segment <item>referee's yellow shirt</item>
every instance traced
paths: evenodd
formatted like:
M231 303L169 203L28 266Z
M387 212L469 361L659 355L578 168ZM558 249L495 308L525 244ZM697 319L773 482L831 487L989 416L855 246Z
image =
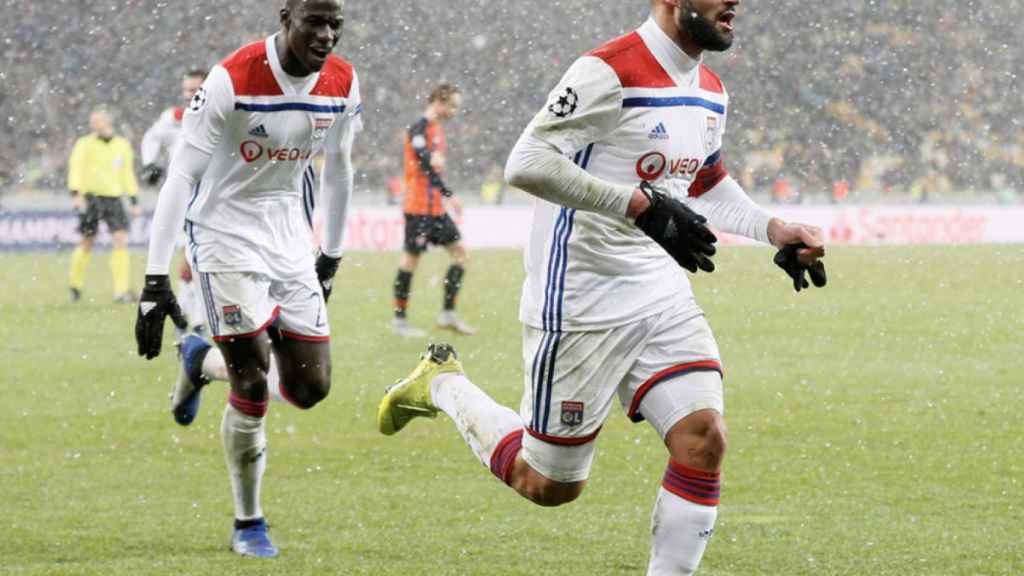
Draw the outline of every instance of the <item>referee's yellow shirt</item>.
M106 142L96 134L91 134L78 139L73 148L69 162L68 181L68 189L84 194L92 194L96 196L117 197L124 195L133 196L137 194L138 187L134 172L132 147L124 137L115 137Z

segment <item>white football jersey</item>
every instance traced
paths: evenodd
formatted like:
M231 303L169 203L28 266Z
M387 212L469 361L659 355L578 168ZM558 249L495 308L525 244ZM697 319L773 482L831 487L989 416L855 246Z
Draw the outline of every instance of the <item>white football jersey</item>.
M315 206L315 173L310 161L320 152L335 152L343 146L348 133L361 130L361 106L357 77L351 64L332 54L320 72L300 79L288 76L281 66L271 37L242 48L213 69L184 114L185 142L213 156L190 201L185 225L194 264L200 272L258 272L275 279L292 279L309 273L313 266L313 210Z
M144 133L141 144L141 162L143 166L156 163L163 155L169 160L178 143L182 130L182 123L185 109L180 107L174 107L164 110L153 125Z
M684 53L651 19L637 30L612 41L576 60L552 92L547 103L527 128L527 133L555 147L595 177L617 184L635 186L643 179L654 184L673 182L677 185L658 188L688 190L691 196L700 196L726 177L720 152L728 99L720 79L704 65ZM599 330L621 325L661 312L677 302L692 306L695 315L699 313L687 275L663 249L626 219L579 211L540 200L535 203L534 223L525 257L527 276L522 296L520 318L526 325L550 331Z

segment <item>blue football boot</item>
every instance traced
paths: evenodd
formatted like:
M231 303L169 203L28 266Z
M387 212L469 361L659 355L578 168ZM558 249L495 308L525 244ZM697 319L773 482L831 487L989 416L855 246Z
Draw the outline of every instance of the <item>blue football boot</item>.
M270 540L268 533L268 525L264 519L260 519L258 524L240 529L236 528L233 532L231 547L234 552L240 555L263 558L275 558L280 553Z
M181 368L171 396L172 412L175 420L179 425L186 426L191 425L199 410L201 388L210 382L202 373L202 365L207 353L211 349L211 345L201 337L193 333L185 335L178 344L178 351L181 362Z

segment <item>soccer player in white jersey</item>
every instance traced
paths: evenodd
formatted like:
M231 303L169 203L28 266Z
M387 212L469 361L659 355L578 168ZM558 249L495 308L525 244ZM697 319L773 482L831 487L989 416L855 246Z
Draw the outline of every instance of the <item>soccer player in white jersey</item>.
M181 106L173 106L163 110L159 117L145 132L142 139L140 157L143 167L140 179L149 186L157 186L166 171L166 165L179 141L185 109L201 86L207 74L205 70L192 69L186 72L181 78Z
M185 109L201 86L207 74L206 70L192 69L184 73L181 80L181 105L166 108L144 134L141 143L141 159L143 167L140 177L143 183L152 187L158 185L166 171L166 166L179 142ZM202 308L201 299L192 280L192 273L187 256L182 259L179 269L180 288L178 296L180 304L186 319L193 330L202 333L204 312Z
M389 388L378 410L380 431L392 435L416 417L447 413L481 462L522 496L545 507L574 501L583 490L593 460L595 441L616 397L632 421L647 420L663 439L670 457L654 506L648 575L694 574L713 531L720 493L720 473L726 445L721 363L717 346L683 269L712 271L713 240L697 212L719 229L773 244L799 288L809 270L816 285L824 285L823 248L820 229L779 221L757 207L723 168L721 149L728 99L720 80L700 61L704 50L723 51L731 45L738 0L653 0L650 19L638 29L583 56L572 65L514 147L505 170L508 182L537 196L531 240L525 254L527 274L521 302L525 391L519 414L496 403L469 380L450 346L433 344L412 374Z
M183 143L174 155L154 215L145 286L135 327L139 353L151 359L160 353L164 319L168 314L179 323L181 314L167 279L175 238L184 222L193 271L201 286L208 327L217 347L192 334L181 342L182 370L174 395L174 417L185 426L197 415L200 388L212 379L229 380L231 392L222 419L221 433L235 502L234 551L245 556L274 557L279 552L270 540L260 503L260 486L267 459L264 417L270 395L278 395L301 409L311 408L327 396L332 381L326 304L341 256L345 217L353 183L350 149L354 135L361 129L359 87L353 66L331 53L340 39L343 20L341 0L288 0L280 12L281 30L271 37L244 47L214 67L184 114ZM325 225L319 256L313 255L311 158L322 152L325 157L320 190Z

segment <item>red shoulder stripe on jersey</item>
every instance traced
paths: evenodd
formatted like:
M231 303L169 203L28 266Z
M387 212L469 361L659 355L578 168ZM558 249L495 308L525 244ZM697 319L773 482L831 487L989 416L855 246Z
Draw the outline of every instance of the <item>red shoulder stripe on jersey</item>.
M178 107L173 107L173 116L175 121L180 123L182 121L184 113L184 108Z
M643 40L637 32L633 32L613 40L598 48L588 53L588 55L600 58L613 68L619 78L622 87L658 88L675 87L675 83L647 47Z
M710 166L705 166L698 171L688 190L689 197L699 197L713 188L725 178L728 174L720 157L716 163Z
M275 78L267 58L265 40L259 40L240 49L223 61L221 65L227 70L232 80L235 96L273 96L284 95Z
M332 54L322 68L317 82L310 94L316 96L341 97L348 98L354 76L354 68L349 62Z
M700 88L707 91L722 94L724 94L724 86L721 80L710 68L703 64L700 64L699 77Z

